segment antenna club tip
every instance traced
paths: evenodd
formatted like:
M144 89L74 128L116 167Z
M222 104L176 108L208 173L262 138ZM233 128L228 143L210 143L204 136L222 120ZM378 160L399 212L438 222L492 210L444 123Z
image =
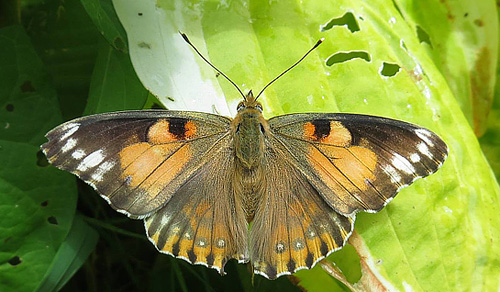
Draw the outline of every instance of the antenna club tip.
M189 40L186 34L180 31L178 31L179 33L186 42L189 42Z
M321 43L322 45L322 42L326 39L324 37L319 40L317 42L314 47L316 47L320 45Z

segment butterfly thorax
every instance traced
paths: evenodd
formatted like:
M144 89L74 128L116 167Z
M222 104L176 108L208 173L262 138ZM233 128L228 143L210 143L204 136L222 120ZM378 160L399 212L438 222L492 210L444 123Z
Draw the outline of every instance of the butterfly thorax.
M262 114L262 105L256 101L251 90L244 100L238 106L238 113L232 122L231 126L231 130L233 137L235 154L239 163L240 163L243 168L250 169L258 167L261 163L264 156L265 144L266 136L269 130L269 126Z

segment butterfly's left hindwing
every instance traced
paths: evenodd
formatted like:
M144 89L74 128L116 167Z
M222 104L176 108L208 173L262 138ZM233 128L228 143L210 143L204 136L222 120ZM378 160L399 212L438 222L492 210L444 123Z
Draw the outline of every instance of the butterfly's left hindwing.
M46 135L49 141L41 146L50 163L59 168L75 174L92 186L116 209L132 217L145 217L164 205L192 174L206 162L205 155L218 140L228 133L230 120L220 116L200 113L165 111L130 111L89 116L73 120L57 127Z
M445 143L433 132L409 123L385 118L351 114L293 114L271 118L269 122L272 134L287 151L291 159L330 206L343 215L350 215L360 211L377 212L394 197L401 188L410 184L417 179L433 173L440 167L446 158L448 149Z

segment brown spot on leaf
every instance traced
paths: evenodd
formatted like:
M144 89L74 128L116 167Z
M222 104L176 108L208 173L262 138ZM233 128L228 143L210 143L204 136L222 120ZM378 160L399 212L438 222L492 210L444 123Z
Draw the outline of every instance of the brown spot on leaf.
M20 87L21 92L25 93L28 92L34 92L35 90L35 89L31 81L29 80L28 80L24 82Z

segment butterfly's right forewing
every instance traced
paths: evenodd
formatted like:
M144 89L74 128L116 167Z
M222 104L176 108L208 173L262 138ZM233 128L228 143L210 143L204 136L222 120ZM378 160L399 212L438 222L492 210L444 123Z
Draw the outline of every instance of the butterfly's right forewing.
M445 143L434 133L426 129L405 122L379 117L351 114L323 114L295 114L276 117L268 120L274 136L287 151L296 167L304 174L329 205L342 214L349 215L361 211L379 212L400 190L417 179L434 173L443 163L447 156L448 149Z

